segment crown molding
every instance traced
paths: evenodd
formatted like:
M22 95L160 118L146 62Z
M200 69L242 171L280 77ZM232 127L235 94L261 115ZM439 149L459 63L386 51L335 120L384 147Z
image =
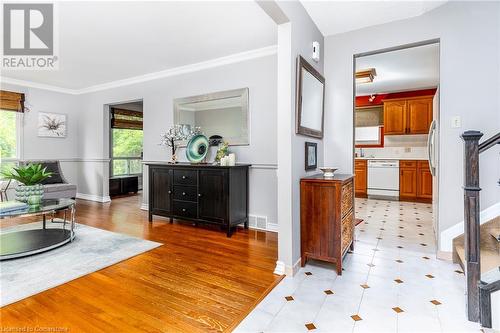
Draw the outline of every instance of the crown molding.
M79 94L78 90L65 88L62 87L45 84L32 81L21 80L2 76L1 83L16 85L31 88L46 90L55 92L75 95Z
M19 80L7 77L2 77L2 83L11 84L40 89L75 95L80 95L130 85L154 80L199 71L222 66L277 54L277 45L270 46L243 52L201 62L173 68L161 71L146 74L125 79L87 87L80 89L71 89L50 85L29 81Z

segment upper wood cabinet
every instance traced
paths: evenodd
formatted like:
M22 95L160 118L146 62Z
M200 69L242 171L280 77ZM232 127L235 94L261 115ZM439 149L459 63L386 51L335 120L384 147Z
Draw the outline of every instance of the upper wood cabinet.
M385 135L395 135L406 134L407 124L407 105L406 100L395 100L393 101L384 101L384 131Z
M409 98L384 100L384 135L390 135L419 134L427 134L433 117L433 96L422 96Z
M408 134L426 134L429 132L429 128L433 118L433 107L432 109L433 102L433 98L418 98L418 99L407 100L408 124Z

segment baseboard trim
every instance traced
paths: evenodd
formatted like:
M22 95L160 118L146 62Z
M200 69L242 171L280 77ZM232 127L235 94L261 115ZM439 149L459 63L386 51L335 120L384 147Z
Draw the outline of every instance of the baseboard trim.
M100 196L88 194L81 193L77 193L76 196L77 199L80 199L89 201L93 201L102 203L106 203L111 201L111 200L110 196Z
M445 252L453 252L453 239L459 236L464 233L464 221L461 221L453 226L441 232L439 237L440 241L440 251ZM480 212L480 224L487 222L496 217L500 215L500 202L485 209Z
M275 232L277 233L279 229L279 227L277 223L267 223L267 226L266 231Z
M149 204L147 203L142 203L140 207L141 211L142 210L148 211L149 209Z
M286 265L285 263L281 261L277 261L276 263L276 267L274 271L274 274L280 275L284 275L292 277L299 271L301 262L301 258L300 258L291 266Z
M452 261L453 259L453 253L448 251L437 251L436 257L441 260Z
M273 273L279 275L285 275L285 271L286 265L281 261L276 261L276 265L275 269Z

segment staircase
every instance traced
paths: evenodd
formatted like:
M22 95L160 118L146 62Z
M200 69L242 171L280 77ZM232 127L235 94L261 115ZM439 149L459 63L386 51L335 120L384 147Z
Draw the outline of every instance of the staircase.
M494 269L498 269L500 265L500 216L499 216L485 223L480 226L480 266L481 274L488 272ZM465 235L457 236L453 241L453 261L461 266L465 270Z
M454 239L454 261L460 263L466 276L467 310L468 321L480 322L481 326L488 328L492 328L491 294L500 290L500 257L499 242L500 216L480 226L480 210L479 161L480 154L500 143L500 132L480 144L478 143L483 135L480 131L466 131L461 136L464 142L464 234Z

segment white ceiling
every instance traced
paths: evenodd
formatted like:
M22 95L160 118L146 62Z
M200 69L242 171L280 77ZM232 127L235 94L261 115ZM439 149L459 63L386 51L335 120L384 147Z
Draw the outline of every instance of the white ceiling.
M317 1L301 0L303 5L324 36L336 34L359 29L366 27L404 19L421 15L445 3L447 1L347 1L343 0L325 1Z
M277 26L267 14L253 1L227 2L179 2L59 2L59 71L1 71L2 76L70 89L82 89L97 85L204 61L277 44Z
M376 68L377 75L372 83L356 84L356 96L378 93L394 92L429 88L438 86L439 80L439 44L431 44L429 45L389 52L357 58L356 63L356 71L371 68Z

